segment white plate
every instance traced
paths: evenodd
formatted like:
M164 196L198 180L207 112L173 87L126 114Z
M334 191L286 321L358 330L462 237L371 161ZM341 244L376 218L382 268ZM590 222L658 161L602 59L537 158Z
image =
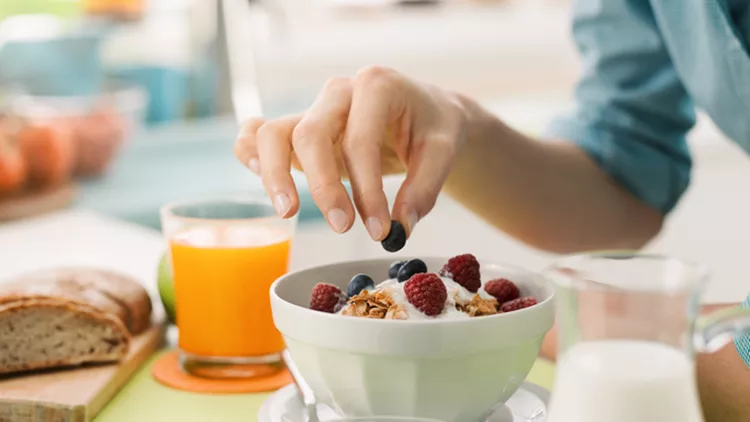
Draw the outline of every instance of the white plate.
M550 394L546 389L530 383L523 383L516 393L503 405L497 407L496 411L485 422L546 422L547 406ZM294 384L279 390L267 399L259 411L258 422L304 422L304 410ZM318 415L323 422L341 417L324 405L318 405Z

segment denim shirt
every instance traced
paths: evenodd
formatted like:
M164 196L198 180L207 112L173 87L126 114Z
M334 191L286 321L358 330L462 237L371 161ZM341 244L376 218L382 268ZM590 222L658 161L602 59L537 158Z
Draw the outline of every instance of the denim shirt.
M695 123L695 109L699 108L709 115L719 128L745 151L750 152L750 11L750 0L575 0L573 20L573 35L581 54L583 73L576 90L576 111L552 122L545 136L573 141L585 151L615 180L641 200L665 214L672 210L689 184L692 163L685 136ZM750 340L744 337L736 342L739 349L750 366Z
M748 366L750 368L750 334L746 334L738 336L735 340L735 345L740 355ZM743 308L750 308L750 295L742 305Z

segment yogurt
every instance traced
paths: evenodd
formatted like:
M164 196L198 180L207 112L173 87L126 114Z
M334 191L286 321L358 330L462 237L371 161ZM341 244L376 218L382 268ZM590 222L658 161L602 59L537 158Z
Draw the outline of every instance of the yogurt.
M484 299L493 299L493 297L480 288L477 293L473 293L451 279L444 277L440 277L446 288L447 292L447 298L445 306L442 313L435 317L430 317L424 314L420 311L407 300L404 290L405 282L399 282L395 279L387 279L376 285L372 292L381 291L387 294L393 299L396 304L403 306L407 313L409 320L432 320L436 319L443 320L469 319L470 315L455 308L457 296L460 301L468 302L473 298L475 294L479 294ZM337 313L342 314L343 309Z

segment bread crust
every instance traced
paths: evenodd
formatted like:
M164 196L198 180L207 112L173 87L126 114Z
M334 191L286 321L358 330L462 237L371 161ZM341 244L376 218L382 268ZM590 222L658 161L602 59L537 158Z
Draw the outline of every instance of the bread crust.
M146 330L151 325L152 302L147 292L137 281L126 275L107 270L79 267L64 267L41 270L23 275L8 283L0 284L0 304L31 298L41 298L62 299L79 305L92 307L100 311L114 315L123 322L131 334L136 335Z
M103 340L113 345L112 349L107 353L85 356L72 356L68 358L11 366L0 366L0 374L20 372L42 369L73 366L85 363L101 363L118 361L126 356L130 345L130 334L121 320L115 316L92 307L73 303L65 299L50 298L32 299L22 299L0 305L0 316L8 317L15 313L28 309L56 308L64 311L78 314L110 327L116 337ZM123 347L117 348L121 343Z
M35 277L24 277L11 282L0 284L0 305L35 299L48 299L62 301L90 307L117 317L125 324L127 313L125 309L113 300L97 290L85 290L80 285L53 279L39 279Z

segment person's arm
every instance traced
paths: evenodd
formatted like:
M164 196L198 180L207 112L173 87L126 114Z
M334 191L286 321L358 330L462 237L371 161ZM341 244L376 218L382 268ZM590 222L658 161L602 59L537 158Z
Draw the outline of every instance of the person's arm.
M570 142L542 142L531 139L515 131L489 115L483 115L478 107L475 112L482 121L473 124L474 132L454 165L454 169L445 186L445 191L484 219L514 237L537 248L560 253L611 248L638 249L659 232L663 218L660 212L639 200L612 180L581 148Z
M701 354L697 356L697 377L700 396L706 422L746 422L750 420L750 370L739 354L737 348L731 344L712 354Z
M260 176L281 217L290 217L298 211L299 199L289 168L303 169L313 198L335 232L349 231L358 212L374 241L383 240L391 230L391 220L400 221L410 236L416 223L430 212L443 188L474 212L524 242L545 250L564 252L606 248L638 248L659 231L663 216L674 206L688 184L691 164L684 136L695 121L691 103L673 68L647 2L636 0L578 0L574 33L583 53L585 74L577 90L578 112L552 126L549 137L570 142L543 141L521 135L465 97L411 79L391 69L369 66L352 78L335 78L326 83L313 105L305 113L273 120L251 119L243 127L234 149L239 160ZM383 191L382 176L406 171L406 177L391 208ZM351 199L340 180L347 174L351 183Z
M750 418L750 370L739 354L734 344L730 344L714 354L698 354L697 359L697 379L700 396L706 422L747 422ZM557 357L557 327L554 327L545 338L540 355L545 358L554 361ZM736 305L706 305L701 309L702 314L709 314L715 311Z
M545 137L573 142L533 140L513 130L469 99L461 98L467 117L466 142L458 156L446 186L447 192L489 222L525 242L545 250L565 252L607 248L638 248L659 231L663 215L670 211L688 185L691 164L685 137L695 120L692 104L671 62L648 2L637 0L578 1L575 7L573 33L582 55L583 75L576 91L577 111L553 123Z

